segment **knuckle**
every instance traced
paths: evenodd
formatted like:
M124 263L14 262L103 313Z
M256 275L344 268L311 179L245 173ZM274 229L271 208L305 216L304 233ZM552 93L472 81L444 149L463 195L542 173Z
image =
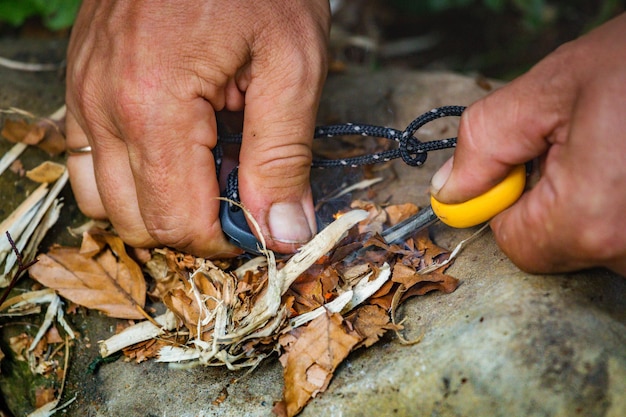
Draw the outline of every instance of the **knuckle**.
M285 87L283 92L288 94L290 90L300 95L308 91L312 93L317 90L312 86L321 86L326 78L327 60L327 54L325 42L317 42L313 40L293 41L294 36L281 38L286 40L273 41L270 45L276 42L284 43L280 48L272 48L260 52L256 57L266 73L271 74L278 84Z
M169 224L157 223L147 226L147 231L152 238L157 242L162 245L182 250L189 248L193 244L194 236L182 227L183 223L176 224L177 222L174 224Z
M127 228L115 226L114 222L115 229L121 239L127 244L133 247L143 248L147 248L156 246L157 242L147 233L145 229L137 228Z
M301 143L291 143L287 144L280 144L271 146L267 146L258 154L258 158L256 162L258 169L264 177L270 177L287 178L296 176L307 175L311 164L312 157L310 148L307 144Z
M156 223L149 225L147 230L152 239L160 245L174 248L178 250L194 254L207 255L214 253L221 248L222 238L221 226L217 218L205 227L185 227L189 222L185 222L181 220L176 220L172 218L170 221Z

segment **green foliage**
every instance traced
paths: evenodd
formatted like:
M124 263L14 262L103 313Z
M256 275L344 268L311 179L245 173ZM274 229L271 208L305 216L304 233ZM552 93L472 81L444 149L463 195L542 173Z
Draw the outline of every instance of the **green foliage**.
M17 27L23 24L26 19L33 17L37 17L41 18L44 25L51 30L57 30L69 27L73 24L76 14L81 3L81 0L0 0L0 21L5 22L13 26Z

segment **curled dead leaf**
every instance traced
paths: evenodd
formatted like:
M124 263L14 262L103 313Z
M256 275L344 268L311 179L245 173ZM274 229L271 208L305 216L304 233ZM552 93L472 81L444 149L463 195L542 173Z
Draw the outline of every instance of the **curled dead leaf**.
M391 227L410 217L418 213L419 209L415 204L409 203L404 203L406 204L391 205L385 208L387 215L388 219L388 223Z
M35 391L35 408L39 408L48 403L55 400L56 394L57 394L55 389L51 387L38 386Z
M368 218L359 224L359 233L381 233L383 229L383 225L387 222L387 212L379 206L369 201L356 200L351 203L351 208L364 210L368 212Z
M447 294L451 293L456 290L459 284L459 280L451 276L437 270L425 275L429 279L424 281L418 281L417 283L406 289L402 297L401 302L411 297L426 294L432 291L440 291Z
M6 119L1 132L2 136L11 142L16 143L22 143L28 145L35 145L47 153L52 156L59 155L64 152L66 147L64 134L62 130L62 123L52 118L38 118L30 113L18 111L14 109L15 112L34 121L30 122L24 119Z
M363 346L368 347L377 342L387 330L401 330L403 326L393 324L387 311L379 306L373 305L366 305L359 308L346 317L346 320L350 321L357 333L361 336L362 340L355 348Z
M51 183L57 180L65 171L65 166L61 164L50 161L46 161L34 168L26 172L26 176L33 181L40 183Z
M8 119L5 120L3 128L1 132L2 136L11 142L16 143L21 142L30 145L36 145L45 137L45 128L34 123L29 123L25 120L21 119L16 120Z

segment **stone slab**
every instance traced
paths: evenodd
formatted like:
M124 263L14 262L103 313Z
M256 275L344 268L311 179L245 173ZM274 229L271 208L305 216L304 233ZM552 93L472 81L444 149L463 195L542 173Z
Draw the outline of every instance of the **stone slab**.
M501 416L623 416L626 412L626 279L598 269L569 275L535 276L522 273L499 251L488 231L463 251L449 273L462 280L461 286L451 295L433 294L409 300L400 311L405 321L407 339L423 336L421 343L405 347L391 336L371 348L355 352L340 366L327 392L312 401L301 416L457 416L478 415ZM154 362L136 364L120 361L103 366L95 376L85 371L97 352L96 341L113 334L115 321L92 312L69 318L81 337L74 349L65 399L78 396L64 414L70 416L269 416L282 391L282 369L274 357L248 375L219 368L172 369ZM319 116L320 122L365 122L403 128L415 116L434 107L451 104L468 104L487 93L473 78L444 72L415 72L385 69L374 73L357 70L329 76ZM423 168L409 168L398 162L393 164L394 175L375 188L379 201L426 203L429 179L451 152L432 153ZM53 109L62 100L63 80L54 79L41 82L5 81L0 86L0 106L19 105L40 113ZM451 248L475 230L453 230L440 225L430 231L437 243ZM456 120L446 120L427 125L417 136L425 140L455 135ZM61 222L70 223L76 215L76 209L67 211ZM224 391L229 394L221 404L213 403Z

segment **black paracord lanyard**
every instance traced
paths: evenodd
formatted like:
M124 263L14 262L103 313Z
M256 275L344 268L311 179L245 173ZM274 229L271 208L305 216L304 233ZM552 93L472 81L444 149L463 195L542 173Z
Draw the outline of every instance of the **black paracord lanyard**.
M348 123L315 127L314 139L321 140L341 136L368 136L392 140L398 143L398 148L373 154L341 159L313 159L312 167L324 168L339 167L350 167L387 162L394 159L401 158L407 164L411 166L420 166L426 161L428 152L455 147L457 141L456 137L431 141L422 142L415 136L415 132L427 123L440 118L451 116L462 116L465 106L443 106L424 113L415 119L402 131L392 128L372 125ZM256 252L259 244L255 237L249 229L245 218L239 207L233 204L222 203L220 217L223 229L227 236L238 246L251 252ZM218 136L218 146L214 150L215 161L218 177L222 160L222 151L219 143L242 143L242 134L229 134ZM238 183L238 172L236 167L229 175L225 192L225 196L228 200L239 202Z
M377 153L342 159L313 159L312 167L324 168L339 167L350 167L387 162L394 159L401 158L407 164L411 166L420 166L425 162L429 151L451 148L456 146L456 137L432 141L422 142L415 136L415 132L427 123L440 118L451 116L460 116L464 110L465 106L445 106L435 108L417 117L402 131L393 128L364 124L358 124L348 123L315 127L314 139L319 140L341 136L368 136L393 140L399 144L397 148ZM238 201L237 170L235 169L229 174L227 187L225 193L227 198ZM241 133L219 136L218 142L225 143L241 143L242 139ZM218 175L221 164L221 150L217 149L215 156Z

